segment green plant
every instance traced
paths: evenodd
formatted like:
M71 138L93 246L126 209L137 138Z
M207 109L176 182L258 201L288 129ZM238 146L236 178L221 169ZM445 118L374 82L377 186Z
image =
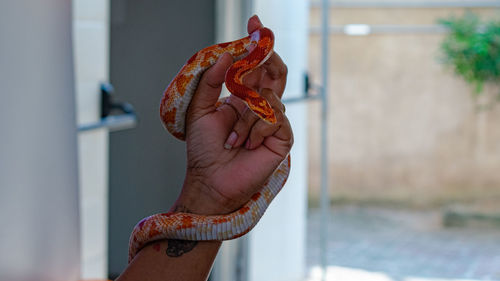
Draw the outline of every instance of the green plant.
M454 17L440 20L439 23L444 26L450 31L446 36L441 45L441 49L443 54L443 62L453 68L456 74L464 78L466 82L473 86L475 95L479 95L483 90L484 83L490 82L500 84L500 20L485 21L481 21L478 16L468 11L463 17ZM500 92L498 96L500 99Z

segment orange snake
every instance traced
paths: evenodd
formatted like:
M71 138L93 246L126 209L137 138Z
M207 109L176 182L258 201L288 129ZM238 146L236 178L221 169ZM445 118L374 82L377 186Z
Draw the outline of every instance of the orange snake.
M165 126L172 135L181 140L185 140L185 115L202 74L215 63L220 56L226 52L232 55L236 62L227 70L225 80L226 86L231 93L240 98L262 119L270 123L276 123L274 112L269 103L256 92L242 84L242 77L264 63L273 54L274 36L272 31L267 28L262 27L244 38L230 42L218 44L202 49L191 57L168 86L161 101L160 110L160 115ZM242 236L251 230L257 223L271 202L281 189L287 180L290 168L290 157L288 156L281 163L271 176L267 180L261 190L253 195L245 205L232 213L225 215L206 216L188 213L171 212L153 215L142 220L136 225L131 235L129 243L129 262L147 244L154 241L165 239L196 240L229 240Z

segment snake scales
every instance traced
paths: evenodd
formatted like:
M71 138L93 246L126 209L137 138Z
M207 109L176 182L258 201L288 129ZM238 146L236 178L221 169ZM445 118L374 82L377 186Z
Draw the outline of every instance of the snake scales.
M226 52L232 55L236 62L228 69L225 79L226 86L231 93L240 98L262 119L270 123L275 123L276 119L273 110L267 101L256 92L242 84L242 78L247 74L264 63L273 54L274 36L270 29L263 27L253 32L248 36L238 40L214 45L200 50L190 58L171 82L167 88L161 101L160 110L161 118L166 128L172 135L181 140L185 140L185 122L186 112L203 73L216 62L219 57ZM255 193L245 205L232 213L224 215L206 216L188 213L172 212L152 215L140 221L135 227L131 235L129 245L129 262L146 244L156 240L167 239L194 240L229 240L242 236L251 230L258 222L271 202L282 188L287 180L290 168L290 157L288 156L281 163L265 183L261 190Z

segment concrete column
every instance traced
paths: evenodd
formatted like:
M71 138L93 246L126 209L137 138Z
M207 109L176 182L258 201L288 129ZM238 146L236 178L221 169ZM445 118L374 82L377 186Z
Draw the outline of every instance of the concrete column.
M290 176L286 185L271 205L262 219L249 236L248 280L252 281L257 280L261 281L268 280L278 281L283 280L302 280L305 275L305 236L307 201L307 104L303 103L287 104L287 115L293 128L295 143L291 152L292 166ZM288 79L284 99L300 97L303 93L304 85L304 74L307 68L308 0L254 0L254 11L260 18L265 26L270 27L276 35L275 50L282 58L288 67Z
M79 276L79 239L77 149L71 33L71 0L53 0L39 1L17 0L0 2L0 211L0 280L18 281L22 280L55 281L77 280Z
M236 240L224 242L216 262L213 273L214 280L226 281L227 280L258 281L302 280L305 275L305 233L307 198L307 108L305 103L287 104L287 113L294 131L295 144L292 150L292 170L287 184L270 206L261 220L249 234ZM306 0L252 0L236 2L228 0L217 0L217 43L236 39L246 35L246 25L248 17L257 13L265 26L269 27L274 31L276 39L275 50L281 56L288 67L288 80L284 98L296 98L303 95L304 83L303 76L306 70L307 46L308 8Z

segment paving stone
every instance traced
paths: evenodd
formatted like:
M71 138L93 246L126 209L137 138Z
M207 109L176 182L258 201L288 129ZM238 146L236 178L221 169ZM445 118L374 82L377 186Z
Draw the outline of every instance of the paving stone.
M351 268L383 273L395 280L403 280L410 278L428 278L425 280L457 280L461 279L480 280L495 280L500 281L500 228L490 227L445 227L441 225L440 211L414 211L395 209L344 206L335 208L330 211L328 222L329 240L327 244L327 260L329 266ZM320 219L319 210L310 210L308 217L308 241L307 264L309 268L317 267L320 262L319 235Z

